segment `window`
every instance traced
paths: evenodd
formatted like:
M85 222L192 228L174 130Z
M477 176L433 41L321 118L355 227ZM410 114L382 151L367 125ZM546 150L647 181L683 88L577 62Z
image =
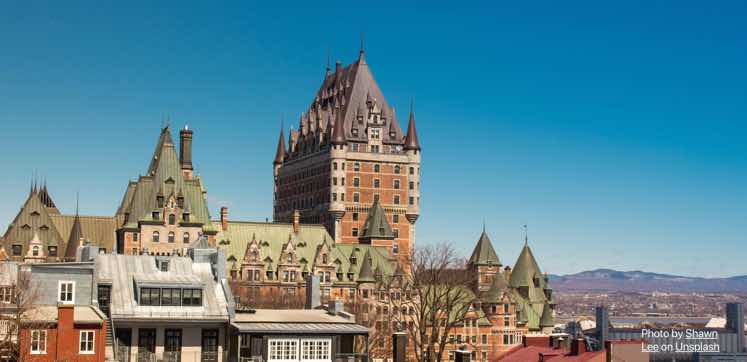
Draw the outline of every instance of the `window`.
M414 197L410 196L412 197L409 197L409 205L413 205L414 203Z
M58 295L59 297L58 302L64 303L66 304L70 304L74 303L74 290L75 282L71 281L58 281Z
M392 216L392 220L395 224L399 222L399 214L393 214Z
M17 244L13 244L15 245L12 245L12 253L14 256L18 256L22 255L22 245Z
M508 337L510 337L506 334L504 334L503 337L503 343L504 345L508 345L509 344L509 340Z
M160 297L160 288L140 288L140 305L147 306L157 306L161 304Z
M295 361L298 360L298 339L270 339L268 349L268 361L273 362Z
M414 167L409 167L409 173L410 175L414 175Z
M155 211L157 212L152 212L152 219L157 220L160 218L159 212Z
M165 360L175 361L179 361L179 359L182 347L182 329L164 329L164 335L165 345L164 354Z
M256 281L260 281L260 270L254 270L253 277L254 275L254 280Z
M393 234L394 238L398 238L399 236L399 230L397 229L393 229Z
M337 186L337 178L335 177L333 177L332 181L333 186Z
M504 313L508 314L509 312L509 303L508 305L507 303L503 305L503 307Z
M46 350L47 330L31 330L31 347L30 354L46 354Z
M132 235L133 241L137 242L138 240L139 234L138 232L134 232Z
M398 244L395 240L395 242L393 242L392 247L392 253L394 254L398 254L399 248L398 249Z
M189 243L190 236L188 232L185 232L183 235L183 243Z
M396 179L393 182L393 188L396 189L400 189L400 180Z
M374 194L373 197L374 202L380 201L379 200L380 195L378 194Z
M152 242L157 243L159 242L159 239L160 235L158 231L154 231L152 235Z
M355 212L353 212L352 215L352 220L354 221L358 221L359 219L359 213Z
M400 196L398 195L394 195L393 199L393 203L398 205L399 203L400 205Z
M182 217L184 222L189 222L190 218L190 214L188 213L183 213Z
M356 187L360 187L360 178L358 177L354 177L353 182L353 186Z
M168 243L174 243L175 241L175 236L174 232L169 232L168 235Z
M379 164L375 164L373 168L373 171L377 173L380 172L380 166Z
M410 190L414 190L414 183L415 182L411 181L409 183L409 188Z
M355 192L353 194L353 202L360 202L360 197L359 193ZM17 255L20 255L20 251L19 254Z
M399 165L395 165L394 168L394 173L396 174L400 174L401 168Z
M169 269L169 262L164 260L162 261L160 261L159 268L159 270L163 272L167 272Z
M352 228L352 236L358 236L359 232L358 228Z
M354 298L356 293L356 289L354 288L349 288L348 293L348 297L350 298ZM348 278L352 280L352 273L349 273Z
M176 218L175 214L169 214L168 219L169 226L170 225L175 225L176 219Z
M374 179L373 182L373 187L375 188L379 188L380 186L380 180L378 179Z
M32 256L36 257L39 256L39 252L40 250L39 246L33 246L32 249Z
M482 351L481 353L481 357L483 361L488 361L487 353L486 351Z
M354 164L354 171L360 171L360 163L356 162ZM353 147L356 148L358 147Z
M94 354L94 337L95 331L80 331L80 354Z
M7 286L5 287L0 287L0 303L11 303L13 299L12 300L13 287Z
M481 336L481 340L482 344L487 344L488 342L488 336L486 334L482 334Z
M202 361L218 361L218 357L217 354L218 350L219 330L215 329L207 329L202 331Z
M57 255L57 247L55 246L48 246L48 255L51 257L56 257Z
M166 306L179 306L181 302L181 289L175 288L163 288L162 291L161 301L161 305Z
M510 325L510 318L508 317L504 317L504 327L509 327Z
M301 339L301 360L305 362L312 362L331 361L331 339Z
M338 165L337 162L333 162L333 170L337 170L338 169Z
M182 305L187 306L202 306L202 289L183 289Z

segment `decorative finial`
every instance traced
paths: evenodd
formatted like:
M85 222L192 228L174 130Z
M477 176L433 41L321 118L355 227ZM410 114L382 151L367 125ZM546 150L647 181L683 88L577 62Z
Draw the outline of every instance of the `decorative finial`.
M79 214L79 191L76 191L76 216L80 215Z
M360 41L359 60L359 64L364 64L365 62L365 51L364 34L365 33L361 32L360 37Z
M527 246L528 244L528 228L526 224L523 225L525 237L525 244L523 245Z
M486 231L486 222L484 217L483 220L483 225L482 225L483 227L482 230L483 228L482 232L485 233Z
M329 47L327 47L327 55L325 73L325 77L329 76L331 69L331 52Z

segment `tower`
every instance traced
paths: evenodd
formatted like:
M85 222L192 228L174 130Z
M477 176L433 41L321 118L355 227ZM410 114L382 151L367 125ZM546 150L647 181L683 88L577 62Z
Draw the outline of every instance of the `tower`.
M502 266L489 238L484 227L482 232L468 262L468 267L473 277L474 289L481 292L489 290L493 285L496 277L501 277L500 272Z
M307 110L301 115L297 130L290 130L286 149L282 130L273 162L275 189L273 215L275 221L290 222L295 209L299 211L302 222L324 224L336 243L371 243L373 239L378 245L384 245L403 262L410 259L415 237L415 224L419 216L420 188L420 147L415 126L414 110L410 107L407 133L402 130L394 108L387 102L373 76L365 57L365 51L361 49L357 60L345 67L338 60L332 73L327 65L323 81ZM385 238L369 238L363 231L376 204L377 222L384 221L391 233Z

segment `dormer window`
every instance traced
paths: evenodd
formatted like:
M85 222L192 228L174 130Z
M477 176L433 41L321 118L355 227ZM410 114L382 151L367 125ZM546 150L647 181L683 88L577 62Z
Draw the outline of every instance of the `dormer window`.
M155 220L159 220L160 218L160 213L156 211L152 212L152 218Z
M357 261L357 257L354 255L350 257L350 264L352 265L356 265Z
M287 263L292 263L293 259L292 254L289 253L287 256Z
M48 255L51 257L56 257L57 255L57 247L55 246L48 246Z
M160 235L158 231L154 231L152 235L152 242L157 243L159 242L160 236Z
M176 221L176 217L175 214L169 214L168 219L169 226L170 225L175 225Z
M157 196L157 207L162 208L164 207L164 197L162 196Z
M190 214L188 213L183 213L182 216L183 221L185 222L189 222L190 220Z
M39 252L40 250L39 246L33 246L32 251L32 256L37 257L39 256Z
M327 254L322 254L322 263L324 264L328 264L328 258Z
M177 204L179 208L183 208L184 206L184 198L182 197L178 197L177 200Z

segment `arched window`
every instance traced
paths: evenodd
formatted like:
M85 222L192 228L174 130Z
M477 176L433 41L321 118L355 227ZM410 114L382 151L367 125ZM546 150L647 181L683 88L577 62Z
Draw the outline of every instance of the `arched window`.
M174 232L169 232L168 235L168 242L170 243L174 243L175 241L175 236Z
M160 235L158 231L154 231L152 235L152 241L155 243L159 242L159 239Z
M378 172L376 173L380 172L380 166L379 164L375 164L374 167L374 172Z
M401 170L401 167L399 165L395 165L394 169L394 173L397 174L399 174Z
M328 262L328 258L327 254L323 254L322 257L322 262L323 264L327 264Z
M183 235L183 243L189 243L189 235L190 237L189 233L185 232Z
M175 214L169 214L168 219L169 226L170 225L174 225L176 220Z
M39 256L39 248L38 246L34 246L32 249L32 254L34 257Z

